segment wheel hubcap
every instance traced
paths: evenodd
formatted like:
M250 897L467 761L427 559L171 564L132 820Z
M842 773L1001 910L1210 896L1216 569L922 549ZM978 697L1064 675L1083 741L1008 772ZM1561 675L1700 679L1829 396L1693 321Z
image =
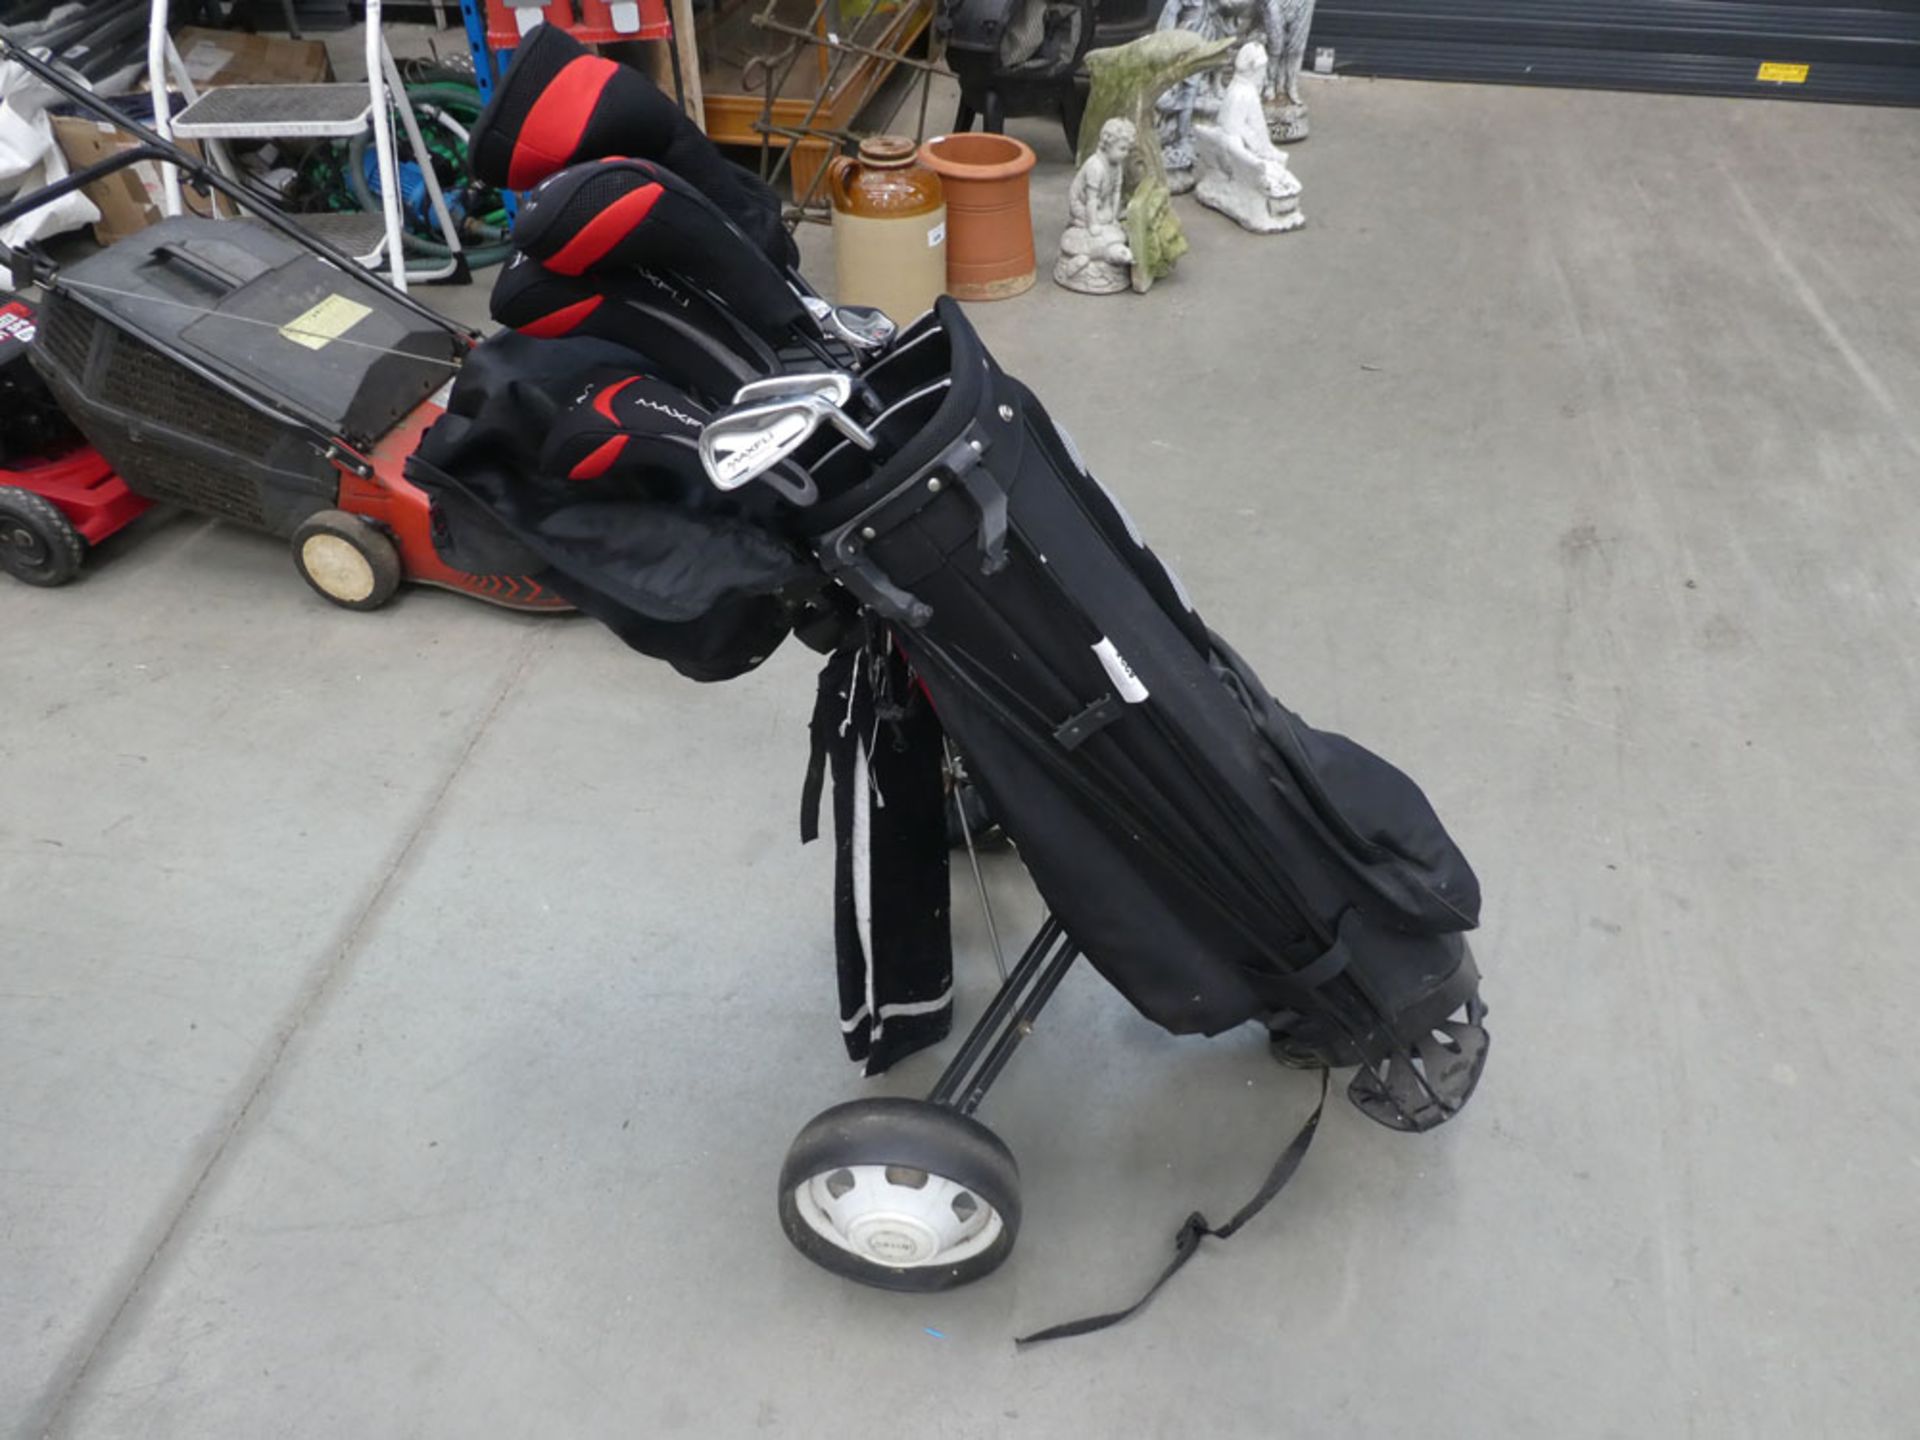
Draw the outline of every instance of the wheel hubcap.
M909 1215L899 1214L878 1214L863 1217L851 1224L848 1238L853 1248L887 1264L902 1266L924 1263L938 1253L941 1239L934 1228Z
M373 593L375 577L371 564L359 550L342 537L326 534L310 536L302 545L301 554L303 566L314 581L327 595L337 600L351 603L365 600Z
M39 569L45 565L49 557L47 546L35 533L18 524L8 526L0 532L0 560L4 560L10 568L20 571Z
M854 1165L815 1175L795 1188L796 1208L810 1229L843 1250L873 1264L892 1269L954 1264L987 1250L1001 1234L1004 1225L996 1209L959 1181L920 1170L896 1166Z

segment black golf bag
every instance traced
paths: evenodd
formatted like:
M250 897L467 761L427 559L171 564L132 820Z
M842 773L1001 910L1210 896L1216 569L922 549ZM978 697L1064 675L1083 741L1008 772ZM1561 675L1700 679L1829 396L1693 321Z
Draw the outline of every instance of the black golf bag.
M1181 589L1029 391L997 369L956 303L943 299L898 350L911 373L894 384L885 358L864 373L886 410L878 427L905 437L858 483L828 491L832 454L815 466L827 496L802 519L823 569L893 629L942 722L1054 913L1095 966L1149 1018L1175 1032L1214 1033L1262 1018L1298 1059L1362 1067L1349 1093L1369 1116L1399 1129L1430 1129L1466 1099L1485 1050L1472 1007L1478 977L1460 934L1478 923L1478 881L1415 784L1346 738L1314 730L1272 698L1239 656L1207 629Z
M482 344L408 473L445 503L444 547L512 540L553 567L548 581L638 648L705 680L751 669L792 630L829 655L815 707L804 829L833 771L841 1026L851 1054L874 1070L946 1035L951 1017L944 784L962 768L1018 851L1051 914L926 1101L859 1101L824 1113L796 1139L780 1182L781 1215L791 1239L816 1262L873 1285L933 1290L975 1279L1004 1260L1018 1225L1017 1167L972 1112L1079 953L1147 1017L1177 1034L1263 1023L1281 1062L1323 1071L1354 1066L1347 1094L1368 1118L1400 1131L1428 1130L1457 1113L1476 1087L1488 1051L1476 971L1464 937L1480 913L1476 877L1413 781L1356 743L1305 724L1213 631L1031 391L1001 371L951 299L903 330L841 315L672 171L645 160L597 158L575 146L528 203L527 247L495 290L495 313L523 329ZM1189 1216L1169 1275L1206 1235L1230 1235L1286 1182L1318 1123L1316 1109L1250 1204L1222 1228ZM1078 1334L1129 1312L1045 1333ZM522 95L499 113L537 111Z

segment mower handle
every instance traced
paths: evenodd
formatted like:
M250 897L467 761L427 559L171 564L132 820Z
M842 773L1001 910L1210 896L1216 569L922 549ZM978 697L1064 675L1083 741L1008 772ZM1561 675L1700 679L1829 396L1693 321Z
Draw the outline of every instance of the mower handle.
M216 191L303 248L326 259L342 271L448 333L472 342L479 338L478 332L455 322L393 286L329 244L301 228L279 208L145 126L113 109L84 87L16 41L0 33L0 60L13 60L92 115L129 133L141 144L20 199L0 211L0 224L18 217L105 174L144 159L156 159L179 167L198 191ZM15 253L0 246L0 259L17 273L19 264ZM42 261L34 265L36 280L50 269Z
M0 208L0 228L126 167L146 161L171 161L173 157L160 147L144 143L115 154L16 198ZM23 288L25 283L48 278L42 272L51 268L31 254L15 250L0 242L0 261L12 274L14 289ZM18 58L17 50L10 55L0 49L0 58ZM0 47L8 43L0 38Z

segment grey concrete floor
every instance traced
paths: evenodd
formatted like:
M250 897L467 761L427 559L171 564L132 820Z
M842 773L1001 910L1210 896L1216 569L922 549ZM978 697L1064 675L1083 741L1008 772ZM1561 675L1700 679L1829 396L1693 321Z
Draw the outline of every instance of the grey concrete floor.
M1482 958L1496 1047L1475 1105L1433 1136L1390 1135L1340 1104L1291 1191L1231 1246L1209 1247L1143 1317L1110 1334L1016 1355L1013 1333L1132 1298L1190 1207L1230 1212L1310 1104L1310 1079L1275 1068L1252 1031L1205 1043L1161 1035L1086 972L1073 977L984 1112L1022 1159L1028 1215L1019 1251L995 1278L944 1298L882 1295L813 1270L779 1234L772 1178L792 1131L839 1098L925 1086L938 1054L867 1087L840 1058L831 987L827 853L794 843L812 658L795 645L743 682L701 689L577 621L527 619L424 590L371 617L330 610L299 585L280 544L183 515L156 515L106 547L71 589L0 593L0 1432L23 1436L1711 1436L1904 1436L1916 1433L1920 1124L1913 1042L1920 774L1920 342L1920 115L1606 94L1344 83L1313 88L1315 138L1295 150L1310 226L1266 240L1187 208L1193 255L1149 297L1082 300L1048 286L976 315L1005 365L1037 386L1202 603L1284 698L1391 755L1424 782L1485 879ZM1044 265L1066 177L1059 137L1032 125ZM991 984L981 928L957 895L967 1013ZM1006 912L1036 914L1011 860L993 871Z

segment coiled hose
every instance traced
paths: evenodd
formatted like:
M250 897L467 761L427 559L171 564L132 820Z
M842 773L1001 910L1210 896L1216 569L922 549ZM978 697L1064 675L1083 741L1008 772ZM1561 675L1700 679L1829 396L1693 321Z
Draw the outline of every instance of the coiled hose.
M452 79L430 79L406 85L407 99L421 119L430 119L455 137L455 153L448 157L459 173L466 170L467 131L484 107L476 86ZM469 266L477 268L504 262L511 252L504 208L468 220L469 229L491 243L462 249ZM368 213L379 213L382 204L366 183L364 159L372 138L369 131L349 141L345 179L360 207ZM442 259L453 253L442 241L403 230L403 245L408 252ZM432 154L414 158L421 166L432 164Z

